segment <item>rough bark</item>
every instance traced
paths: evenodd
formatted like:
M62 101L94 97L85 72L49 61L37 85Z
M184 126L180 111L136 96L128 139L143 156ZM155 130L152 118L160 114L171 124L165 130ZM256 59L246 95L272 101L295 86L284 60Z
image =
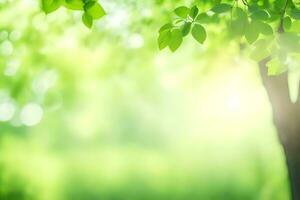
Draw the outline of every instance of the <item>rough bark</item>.
M288 76L286 72L278 76L267 76L267 70L266 63L271 59L268 57L259 62L259 67L262 80L264 86L267 92L273 111L273 116L274 124L277 130L279 139L282 145L284 150L289 177L292 199L295 200L300 200L300 104L299 100L295 104L290 101L288 85Z

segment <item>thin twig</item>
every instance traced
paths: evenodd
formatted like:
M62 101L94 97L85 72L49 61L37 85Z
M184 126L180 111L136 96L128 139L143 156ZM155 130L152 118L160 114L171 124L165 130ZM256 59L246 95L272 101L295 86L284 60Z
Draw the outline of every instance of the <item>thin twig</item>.
M278 29L278 33L283 33L284 31L284 29L283 24L286 11L289 1L290 0L286 0L285 5L283 9L281 14L280 23Z

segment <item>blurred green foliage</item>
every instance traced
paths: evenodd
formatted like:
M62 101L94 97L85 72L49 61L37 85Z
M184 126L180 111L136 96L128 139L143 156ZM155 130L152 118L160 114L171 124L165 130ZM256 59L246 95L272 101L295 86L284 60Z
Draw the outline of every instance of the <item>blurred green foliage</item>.
M60 9L50 15L43 14L37 1L33 0L0 1L0 174L0 199L8 200L35 199L41 200L146 199L239 199L284 200L289 198L286 170L282 153L272 123L270 107L253 63L242 54L236 44L227 40L226 35L215 32L208 39L206 44L199 46L191 38L175 53L159 52L155 42L161 22L170 20L169 11L188 1L154 0L139 1L133 0L118 0L101 2L109 16L95 23L92 31L80 24L81 13ZM226 46L226 53L220 46ZM211 1L198 1L204 4Z

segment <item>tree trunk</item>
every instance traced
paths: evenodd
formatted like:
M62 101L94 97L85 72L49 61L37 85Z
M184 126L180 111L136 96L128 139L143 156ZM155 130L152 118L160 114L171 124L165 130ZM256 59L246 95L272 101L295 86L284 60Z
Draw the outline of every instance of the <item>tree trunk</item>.
M292 198L294 200L300 200L300 103L299 99L295 104L290 101L288 85L288 76L286 72L278 76L268 76L267 71L266 63L270 60L270 57L264 59L259 62L259 67L262 80L264 86L267 92L273 111L273 116L274 124L277 130L279 139L283 147L285 155L288 172Z

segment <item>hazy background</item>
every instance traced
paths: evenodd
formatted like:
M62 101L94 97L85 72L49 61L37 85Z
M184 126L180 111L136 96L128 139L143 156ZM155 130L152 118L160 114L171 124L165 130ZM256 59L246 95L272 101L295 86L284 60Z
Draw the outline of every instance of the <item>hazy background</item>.
M69 12L64 9L47 16L40 11L37 0L0 0L0 199L7 200L35 199L40 200L96 200L183 199L226 199L284 200L290 198L283 154L272 123L271 109L265 92L261 84L256 65L239 52L234 43L226 41L224 34L210 34L207 43L203 46L197 44L191 38L187 38L182 47L174 54L166 50L159 53L156 42L157 29L171 17L168 12L177 6L191 1L151 0L102 0L109 15L98 22L92 30L87 30L80 21L81 13Z

